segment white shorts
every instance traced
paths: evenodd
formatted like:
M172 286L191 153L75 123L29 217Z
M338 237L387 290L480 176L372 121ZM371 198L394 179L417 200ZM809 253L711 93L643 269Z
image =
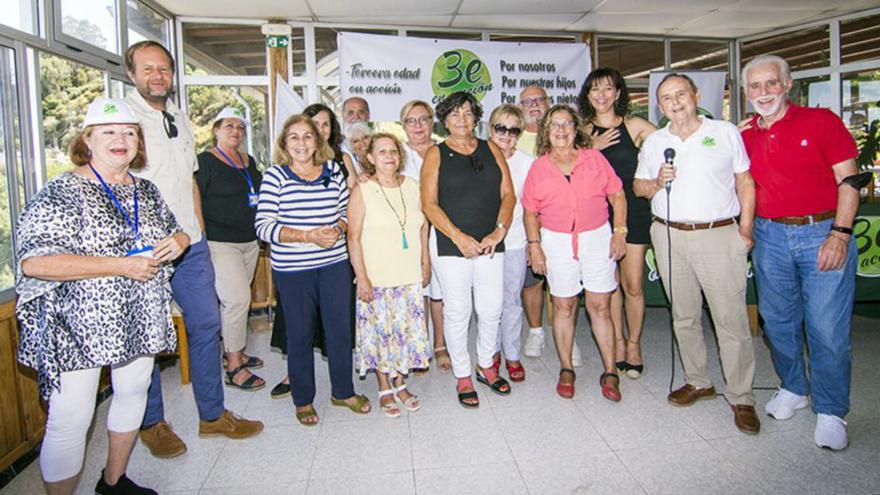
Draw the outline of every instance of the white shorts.
M617 264L609 255L612 233L609 223L605 224L596 229L578 234L578 259L574 259L572 234L555 232L541 228L541 246L546 258L547 278L551 295L558 297L570 297L578 295L582 290L597 293L607 293L616 290L617 286L615 271Z

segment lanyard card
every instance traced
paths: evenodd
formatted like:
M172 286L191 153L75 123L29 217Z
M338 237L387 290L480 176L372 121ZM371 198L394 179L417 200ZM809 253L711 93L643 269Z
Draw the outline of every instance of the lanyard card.
M259 195L256 193L248 193L247 198L248 196L248 206L252 207L256 207L258 204Z
M137 247L133 248L126 253L126 256L133 256L152 257L153 253L153 246L143 246L141 247Z

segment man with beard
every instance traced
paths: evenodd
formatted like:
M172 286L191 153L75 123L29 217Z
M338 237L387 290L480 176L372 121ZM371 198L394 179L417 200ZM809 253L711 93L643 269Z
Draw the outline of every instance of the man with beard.
M775 55L762 55L751 60L742 70L742 81L748 99L758 114L746 124L743 136L756 186L756 220L754 230L755 247L753 255L759 305L774 364L781 381L780 388L766 405L766 414L778 420L790 419L796 410L808 407L808 395L812 395L812 409L818 415L813 439L819 447L840 450L849 445L844 418L849 409L851 370L851 330L857 260L857 248L852 228L859 201L860 178L854 159L858 154L853 138L839 117L827 109L801 107L787 100L786 96L793 86L790 70L785 60ZM805 335L809 353L809 379L804 358Z
M137 90L126 98L142 128L147 152L147 165L136 174L153 182L158 188L178 222L191 239L191 245L177 261L171 282L174 301L181 307L185 323L191 359L190 369L199 418L199 436L225 435L230 438L246 438L259 433L263 427L262 422L242 419L225 409L219 339L221 324L217 297L214 287L214 272L205 237L199 191L192 175L197 169L194 137L186 116L170 99L173 83L174 59L165 47L155 41L143 41L133 45L127 50L125 59L128 75ZM154 456L161 458L175 457L186 452L186 446L165 420L159 367L158 362L154 367L140 438Z

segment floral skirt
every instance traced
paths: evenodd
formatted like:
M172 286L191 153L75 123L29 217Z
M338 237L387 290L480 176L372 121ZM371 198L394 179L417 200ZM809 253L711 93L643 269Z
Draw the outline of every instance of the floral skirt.
M430 350L424 316L424 304L421 284L416 283L402 286L383 288L373 287L373 301L365 302L357 299L356 307L355 367L361 376L372 370L393 376L409 373L411 369L428 369Z

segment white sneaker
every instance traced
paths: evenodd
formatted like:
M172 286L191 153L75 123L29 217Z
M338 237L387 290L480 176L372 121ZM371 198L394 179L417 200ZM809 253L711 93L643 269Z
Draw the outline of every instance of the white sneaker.
M573 342L572 353L572 367L583 367L583 360L581 352L576 342Z
M765 410L766 414L771 417L778 420L786 420L792 417L795 411L808 407L808 400L806 396L797 395L780 387L777 392L773 395L766 405Z
M842 450L848 446L847 423L842 419L836 416L823 414L818 414L814 437L816 445L822 448L827 448L833 450Z
M523 348L523 354L528 357L540 357L545 344L545 337L543 331L535 331L530 329Z

